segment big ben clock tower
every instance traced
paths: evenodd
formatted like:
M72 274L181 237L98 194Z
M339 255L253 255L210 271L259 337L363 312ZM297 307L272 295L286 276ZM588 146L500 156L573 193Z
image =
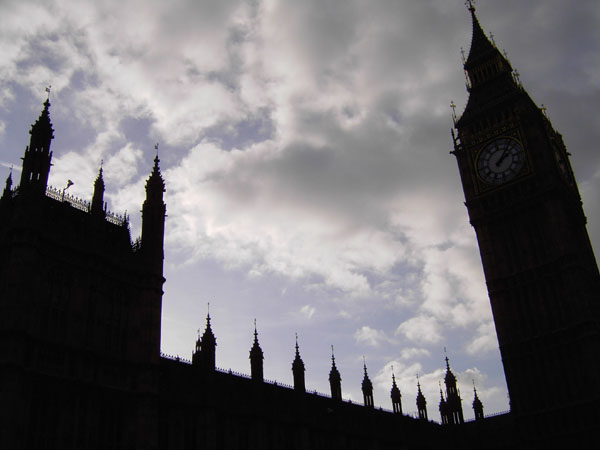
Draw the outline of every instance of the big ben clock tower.
M476 232L511 401L511 413L518 417L528 417L531 423L549 424L550 416L561 423L566 416L595 417L600 390L598 369L600 323L599 319L600 275L586 229L586 221L579 192L561 135L554 129L544 110L536 105L522 86L509 61L486 36L478 21L472 1L467 1L473 24L471 50L463 63L468 79L469 100L462 116L455 119L454 148L471 223Z

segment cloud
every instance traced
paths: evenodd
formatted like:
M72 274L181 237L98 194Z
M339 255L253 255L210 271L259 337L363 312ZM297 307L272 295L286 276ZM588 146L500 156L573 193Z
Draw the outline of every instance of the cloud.
M472 341L468 343L466 349L469 354L474 355L482 355L498 348L498 341L494 325L492 321L490 321L480 325L477 330L477 333Z
M369 346L376 347L380 345L382 341L388 340L384 331L374 329L368 326L363 326L355 332L354 335L355 340L359 343L364 343Z
M406 348L401 351L401 358L404 360L409 360L430 355L431 353L428 349L422 348L416 348L412 347L414 348Z
M56 131L51 183L63 187L68 179L74 180L73 194L89 199L100 162L104 158L109 209L132 212L134 236L139 224L139 212L157 141L167 188L167 278L181 284L166 283L165 306L177 302L182 311L196 303L197 279L208 270L202 289L222 297L247 295L245 305L237 305L239 315L273 314L263 302L272 285L291 286L282 302L286 309L309 318L319 309L319 324L332 342L345 340L348 354L356 357L365 344L382 368L391 355L398 355L397 376L410 396L415 395L415 371L424 372L422 383L434 383L430 394L436 396L437 381L432 346L449 339L471 359L487 357L495 346L491 315L475 234L470 226L451 146L449 101L454 98L460 112L467 98L458 49L469 45L472 24L463 6L434 0L417 2L277 1L161 2L148 0L80 2L59 0L51 4L27 1L4 1L0 7L4 32L0 36L0 123L4 165L18 164L29 124L38 116L46 84L52 84L52 116ZM600 239L597 202L600 157L594 143L599 141L597 36L598 9L594 0L579 2L577 9L557 0L539 3L510 0L478 6L482 25L497 36L498 45L506 49L532 97L543 103L570 148L590 221L590 234ZM176 277L183 267L196 269L189 282ZM164 321L197 327L191 314L179 320ZM176 332L166 324L164 346ZM500 403L503 395L489 394ZM234 287L227 284L239 274Z
M403 335L412 342L433 344L442 341L441 327L439 323L435 318L420 315L411 318L405 321L398 326L395 333Z
M316 310L313 306L309 305L304 305L300 310L302 314L303 314L309 319L311 319L315 313L317 311Z

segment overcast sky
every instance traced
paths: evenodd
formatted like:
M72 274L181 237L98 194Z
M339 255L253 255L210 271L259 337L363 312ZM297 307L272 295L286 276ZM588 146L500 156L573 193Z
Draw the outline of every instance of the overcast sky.
M90 199L94 180L103 159L109 209L131 214L133 237L139 235L139 212L157 141L166 185L167 212L162 333L162 352L190 358L198 328L204 329L208 301L217 342L217 366L247 373L255 317L265 358L265 377L290 384L296 331L306 370L307 389L329 393L330 346L334 344L344 397L362 403L360 388L364 355L375 390L375 405L390 408L391 366L402 390L404 411L414 414L417 372L428 400L430 417L438 419L439 387L444 367L444 346L459 380L466 417L474 417L471 408L473 379L488 414L508 409L507 392L474 232L469 224L452 148L450 100L462 111L467 99L460 50L469 51L472 26L463 0L333 0L23 1L0 0L0 177L6 177L12 165L17 179L30 125L39 116L47 85L51 85L51 116L55 130L51 184L60 188L73 179L72 194ZM597 0L479 1L475 4L481 24L508 56L533 100L546 106L552 122L565 138L581 190L593 242L600 243L600 153L600 5Z

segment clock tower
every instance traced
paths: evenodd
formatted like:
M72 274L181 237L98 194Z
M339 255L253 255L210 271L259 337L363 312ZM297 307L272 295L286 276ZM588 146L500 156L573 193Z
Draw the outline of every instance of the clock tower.
M600 300L600 276L586 228L586 221L580 196L562 136L554 129L543 108L538 107L525 90L508 60L485 35L476 16L472 2L468 0L473 26L471 49L464 61L469 99L461 118L455 116L454 147L470 221L476 232L510 397L512 414L546 426L567 416L594 417L600 390L598 369L600 338L599 304Z

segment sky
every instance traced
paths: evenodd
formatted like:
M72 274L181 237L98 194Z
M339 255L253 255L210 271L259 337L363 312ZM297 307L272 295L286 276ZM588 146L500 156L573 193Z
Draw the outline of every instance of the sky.
M0 1L0 177L7 176L12 166L17 180L30 126L38 117L49 86L55 136L50 184L61 189L71 180L70 194L91 200L93 183L102 162L109 210L130 214L133 238L140 234L140 211L157 144L166 183L165 278L162 323L162 352L190 359L198 331L204 329L208 304L217 341L217 366L249 374L249 355L256 318L267 379L291 385L296 332L306 371L306 389L329 394L328 376L333 344L344 398L362 403L363 356L375 388L375 405L389 410L392 366L401 392L404 413L415 414L416 374L427 398L430 418L438 420L439 383L445 370L444 347L459 381L466 418L472 418L473 382L488 414L509 409L505 380L474 232L469 223L452 146L450 101L455 101L459 116L467 100L460 48L468 53L472 29L470 16L462 0L240 0ZM600 155L595 146L600 140L600 5L596 0L566 1L479 0L475 3L480 22L516 68L526 89L564 136L581 191L592 242L600 246Z

